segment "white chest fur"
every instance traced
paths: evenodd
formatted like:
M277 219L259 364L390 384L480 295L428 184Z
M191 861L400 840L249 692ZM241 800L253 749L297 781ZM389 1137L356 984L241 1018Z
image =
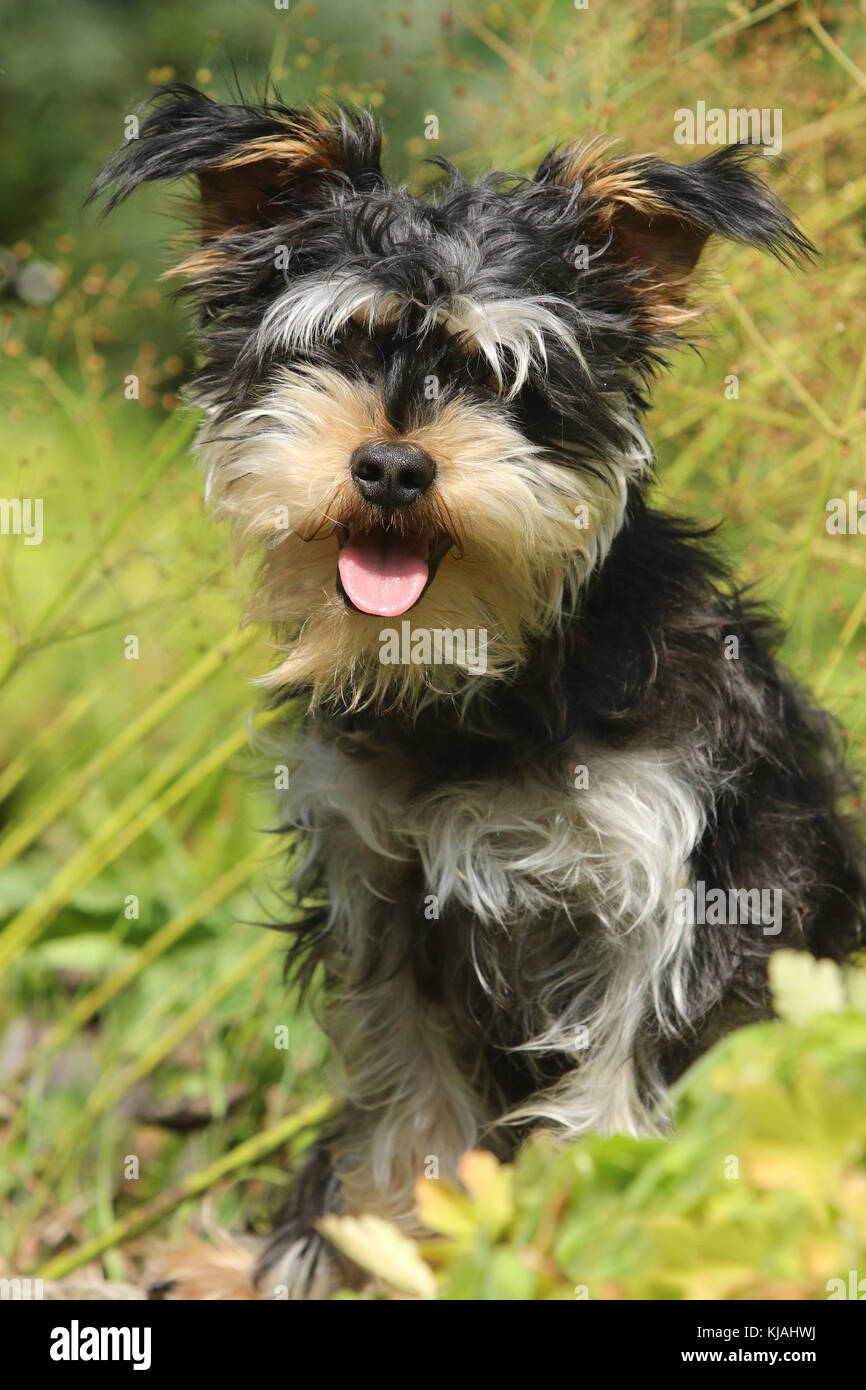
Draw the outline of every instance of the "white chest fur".
M426 887L443 908L455 900L488 925L507 924L549 909L572 905L593 913L608 930L619 936L666 912L705 822L706 792L696 771L672 754L643 749L620 752L576 748L556 779L534 775L458 781L419 791L406 764L363 761L308 733L301 746L288 800L290 817L313 834L316 852L324 854L337 881L342 877L339 861L383 885L401 861L417 860L422 865Z

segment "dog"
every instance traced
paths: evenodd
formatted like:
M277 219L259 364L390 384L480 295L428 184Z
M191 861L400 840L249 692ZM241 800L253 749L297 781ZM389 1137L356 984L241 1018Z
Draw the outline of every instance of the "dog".
M317 1227L324 1213L376 1212L416 1231L412 1186L422 1173L451 1174L462 1151L481 1146L508 1160L532 1128L546 1125L567 1139L592 1131L640 1134L664 1125L667 1088L715 1039L743 1022L771 1017L766 963L782 945L841 961L861 940L866 904L860 828L841 802L852 786L833 726L776 662L774 622L733 584L704 530L648 504L653 458L643 425L651 382L697 317L689 285L712 236L760 248L791 266L807 264L815 250L756 169L762 150L737 144L681 167L654 157L615 157L602 141L553 148L532 177L489 173L471 183L440 158L441 188L428 201L389 183L380 168L381 129L365 110L219 103L182 84L159 89L135 139L122 146L94 184L110 209L143 182L195 176L194 246L178 268L197 307L203 363L189 395L204 417L198 439L210 500L263 563L252 612L275 627L280 661L262 681L274 700L305 703L280 820L295 857L290 965L301 985L321 977L325 1025L339 1066L340 1111L306 1156L286 1217L259 1261L258 1288L323 1299L351 1277Z

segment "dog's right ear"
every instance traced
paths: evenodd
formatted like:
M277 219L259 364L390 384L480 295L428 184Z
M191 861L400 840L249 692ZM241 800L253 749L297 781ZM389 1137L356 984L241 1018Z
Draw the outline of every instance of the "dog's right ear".
M160 88L147 104L150 110L137 135L119 149L93 183L87 203L107 192L106 213L142 183L153 180L173 180L192 175L197 178L199 196L193 208L202 241L286 221L320 199L325 189L341 181L366 192L384 184L380 166L381 130L369 112L344 108L294 110L275 102L259 106L220 104L185 84L173 84Z

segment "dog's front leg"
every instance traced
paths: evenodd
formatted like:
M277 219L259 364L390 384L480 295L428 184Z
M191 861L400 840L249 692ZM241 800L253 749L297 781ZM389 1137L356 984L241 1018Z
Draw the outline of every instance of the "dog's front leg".
M309 1151L294 1183L290 1200L284 1219L272 1235L259 1259L255 1279L259 1296L264 1299L327 1299L340 1287L348 1287L354 1282L351 1270L344 1266L336 1252L318 1229L318 1222L323 1215L342 1212L343 1206L342 1195L332 1156L332 1148L336 1135L335 1130L319 1138Z
M272 1238L259 1264L258 1283L262 1296L319 1299L358 1281L317 1229L321 1215L375 1213L400 1224L407 1231L420 1231L415 1212L415 1181L454 1175L459 1154L477 1143L486 1115L465 1068L454 1052L451 1028L441 1008L420 995L408 966L396 972L387 968L355 987L335 988L324 1021L337 1055L344 1106L330 1131L311 1149L295 1184L287 1218Z

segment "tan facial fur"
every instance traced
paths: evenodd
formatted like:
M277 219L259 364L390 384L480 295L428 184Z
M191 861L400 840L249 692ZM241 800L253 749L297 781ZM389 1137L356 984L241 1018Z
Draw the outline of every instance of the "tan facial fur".
M253 609L275 625L287 655L262 683L272 687L311 686L313 703L338 696L353 707L417 702L426 689L453 690L479 678L454 665L383 665L379 658L383 629L399 627L400 621L350 610L336 591L339 525L356 526L372 516L350 479L350 456L363 443L397 439L375 388L322 366L280 370L261 403L237 416L207 421L198 440L208 472L208 491L221 513L232 519L239 547L264 552L264 569ZM640 473L647 460L636 442L634 457L618 459L606 477L560 466L522 436L501 407L459 398L442 404L430 421L402 436L426 450L437 463L436 481L427 496L412 509L408 524L447 530L453 541L427 591L405 617L414 629L484 630L487 634L487 678L504 675L524 657L527 639L555 621L567 575L580 582L605 553L622 520L626 477Z

